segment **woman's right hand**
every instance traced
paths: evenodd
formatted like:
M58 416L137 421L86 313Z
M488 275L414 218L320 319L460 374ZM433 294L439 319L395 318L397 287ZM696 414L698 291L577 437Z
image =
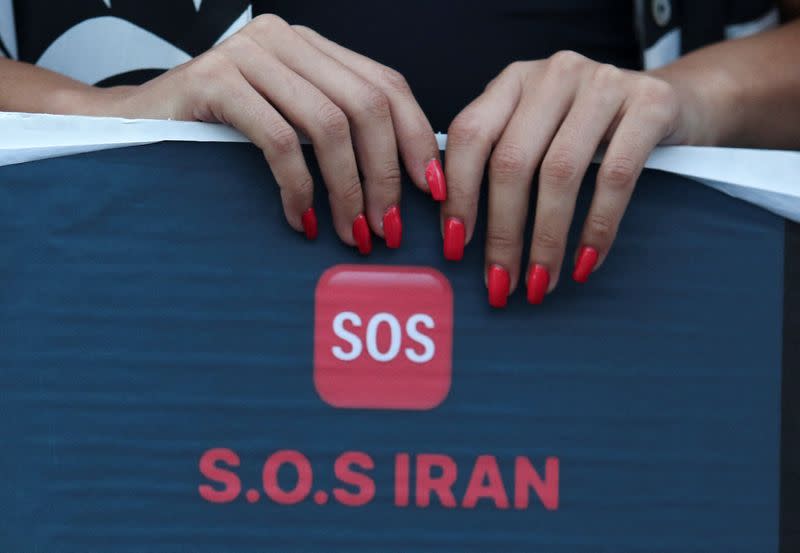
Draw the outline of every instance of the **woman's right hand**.
M404 79L398 72L327 40L309 28L290 25L275 15L262 15L210 51L140 86L114 89L101 93L103 115L163 119L212 121L228 124L238 129L262 150L280 187L285 216L291 226L313 240L317 233L317 221L312 205L315 186L301 150L297 129L312 142L329 195L335 228L340 238L366 255L371 249L370 228L391 247L400 246L402 230L399 208L401 189L400 156L413 182L438 200L445 199L445 186L435 134Z

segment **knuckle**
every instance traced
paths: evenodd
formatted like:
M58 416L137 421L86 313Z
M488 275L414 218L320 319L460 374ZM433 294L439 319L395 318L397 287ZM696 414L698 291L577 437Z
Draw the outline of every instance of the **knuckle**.
M226 96L226 91L230 89L233 78L232 67L225 56L215 49L208 52L187 66L184 74L186 81L187 88L196 101L203 103L215 103L223 101Z
M228 65L228 59L217 49L212 49L198 58L191 65L192 73L195 78L199 80L207 80L207 84L212 84L214 80L218 78L226 69Z
M515 61L504 68L497 76L487 83L484 89L486 92L501 82L511 79L521 80L531 67L533 62Z
M503 73L507 73L516 74L522 73L528 66L528 62L520 61L514 61L506 67L503 71Z
M616 234L616 225L612 219L607 215L599 213L592 213L587 216L586 227L587 234L592 237L593 242L605 245L610 245Z
M600 64L595 69L592 75L594 85L598 88L603 88L616 86L619 82L623 72L618 68L610 64Z
M253 19L249 26L259 31L267 33L271 32L275 32L280 30L284 30L289 27L287 22L277 15L273 14L261 14Z
M317 117L318 124L320 131L325 138L338 141L346 139L349 135L349 123L347 118L343 111L337 106L330 102L325 102L319 109Z
M552 55L549 60L550 68L558 74L568 74L577 71L588 59L576 52L571 50L562 50Z
M390 105L387 96L377 87L373 85L367 84L361 94L358 103L359 109L365 116L384 119L390 116Z
M336 203L340 203L346 205L356 205L360 206L362 202L362 192L360 178L356 175L347 180L340 186L334 188L331 193L331 199Z
M282 156L289 155L298 152L300 148L299 138L293 129L289 125L283 124L279 124L268 130L267 135L267 142L275 155Z
M479 119L471 109L467 108L458 115L451 124L448 130L448 143L455 145L469 145L478 142L486 142L484 127L480 123Z
M518 76L524 74L530 66L530 62L518 61L514 61L503 69L500 76Z
M246 33L235 33L226 39L220 46L229 50L232 52L239 52L252 45L252 40Z
M309 27L304 25L294 24L292 26L291 24L291 29L299 33L299 34L303 34L307 35L314 34L314 31Z
M484 88L484 92L491 90L491 89L497 85L498 81L502 78L504 73L505 73L505 69L504 72L499 75L498 76L493 78L486 84Z
M518 175L526 170L528 163L527 157L523 148L518 145L509 142L505 142L498 145L495 149L490 162L490 170L494 173L500 175L508 175L513 176Z
M402 177L399 165L393 160L386 165L379 174L377 182L378 186L383 190L390 189L399 189Z
M291 193L301 201L313 197L313 191L314 187L313 180L309 173L306 174L294 181L291 186Z
M639 84L639 94L644 102L656 104L662 104L669 103L673 100L674 92L672 86L663 80L652 77L644 77Z
M679 109L677 95L673 87L668 83L659 79L647 77L640 83L638 93L639 100L644 108L644 112L648 124L653 125L663 134L667 134L676 121Z
M532 242L533 251L542 250L552 250L559 251L564 248L563 238L551 227L542 225L535 230Z
M410 88L406 79L400 72L390 67L382 66L380 70L380 80L387 88L396 92L405 93L409 92Z
M507 228L490 225L487 229L486 239L487 249L491 250L495 252L512 253L519 249L520 243L519 237L515 236L514 232Z
M464 215L473 214L477 211L479 203L478 191L473 192L463 186L459 186L457 182L452 183L448 183L448 202L452 207L452 214L460 216Z
M614 191L627 191L633 188L637 169L637 165L632 159L624 157L618 156L601 164L598 177L599 182L604 186Z
M567 149L557 148L549 152L542 163L541 170L541 181L552 186L560 186L570 184L577 178L578 170L578 165L573 156Z
M408 123L407 139L410 144L419 145L424 145L429 143L433 145L435 144L435 139L434 132L428 121L423 116Z

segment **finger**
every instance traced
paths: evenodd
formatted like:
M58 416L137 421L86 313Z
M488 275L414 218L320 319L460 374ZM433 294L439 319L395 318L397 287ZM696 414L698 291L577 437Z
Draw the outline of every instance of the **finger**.
M388 98L378 87L370 83L290 30L284 35L268 37L273 41L272 47L279 60L317 88L343 110L349 120L357 160L363 176L368 219L375 232L383 237L383 220L392 215L390 246L398 246L400 237L395 231L400 229L399 216L399 206L401 187L400 168L397 147ZM263 36L255 40L264 40Z
M415 185L426 191L432 190L425 176L426 170L433 160L440 161L440 153L433 130L430 123L416 100L411 89L402 74L392 69L330 41L309 28L301 26L293 26L297 33L326 54L342 63L364 79L378 87L388 98L400 153L407 171ZM446 185L442 182L440 191L436 191L436 199L445 199L442 195L446 193Z
M585 221L576 258L576 264L573 277L577 282L586 282L590 274L602 264L610 250L640 174L650 153L671 131L671 122L675 119L672 108L659 106L647 100L639 100L630 106L620 121L602 160L598 173L595 193Z
M234 56L240 70L249 83L266 98L293 124L309 137L313 145L329 194L334 223L337 233L344 242L351 245L357 244L361 253L368 253L371 249L368 227L365 235L362 225L366 225L362 189L347 118L343 111L314 86L259 48L255 53L251 46L245 44L246 51Z
M442 207L442 216L444 231L444 256L450 260L460 260L463 254L464 245L470 241L474 231L481 185L485 167L493 146L501 134L519 101L522 88L522 76L524 69L523 64L512 64L487 88L485 92L470 104L455 118L448 131L447 153L445 162L449 193Z
M545 294L555 287L559 278L568 233L574 213L577 195L584 175L608 127L614 120L622 105L624 94L620 82L623 74L611 65L601 65L583 83L574 103L555 136L541 165L537 203L528 274L528 299L530 303L541 303Z
M573 99L576 78L573 71L556 71L550 65L539 75L529 75L526 80L527 91L522 97L517 108L494 149L489 164L489 180L486 267L500 267L509 273L510 292L516 288L519 277L525 222L529 204L531 183L534 172Z
M246 80L236 69L217 76L214 95L208 102L219 120L226 122L239 130L261 149L279 186L284 211L287 221L295 230L304 231L309 239L316 238L316 216L313 210L313 181L303 156L298 136L292 127Z

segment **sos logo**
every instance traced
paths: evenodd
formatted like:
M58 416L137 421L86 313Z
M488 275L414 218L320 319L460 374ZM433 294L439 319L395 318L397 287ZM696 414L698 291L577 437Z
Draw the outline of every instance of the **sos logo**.
M423 410L437 407L448 394L451 383L452 330L452 288L442 274L430 268L356 265L339 265L326 271L317 284L315 300L314 381L317 392L326 403L341 408L401 409Z

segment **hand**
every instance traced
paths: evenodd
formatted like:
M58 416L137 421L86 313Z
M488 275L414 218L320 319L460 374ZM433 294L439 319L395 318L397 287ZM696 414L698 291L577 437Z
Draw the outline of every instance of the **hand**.
M526 276L528 301L536 305L556 286L562 267L568 233L581 181L600 144L609 143L598 173L595 193L583 227L573 279L584 283L591 272L602 264L609 252L638 177L652 149L659 143L678 143L687 140L676 90L667 82L642 73L626 71L592 61L576 53L564 51L546 60L513 63L488 85L484 93L462 111L449 128L445 170L449 195L442 208L446 258L457 260L473 234L481 181L487 161L489 165L488 219L485 267L490 305L502 308L519 281L524 232L534 171L539 170L539 184L532 244Z
M400 246L402 227L399 210L401 179L398 151L414 183L423 190L433 189L434 198L441 199L444 185L437 143L430 125L401 74L327 40L308 28L291 26L275 15L261 16L215 48L141 86L121 88L109 94L105 114L170 119L221 122L237 128L262 150L280 187L285 215L290 225L313 239L317 233L317 220L311 203L315 186L301 151L297 128L312 142L329 194L336 232L345 243L356 246L364 255L371 250L370 226L391 248Z

